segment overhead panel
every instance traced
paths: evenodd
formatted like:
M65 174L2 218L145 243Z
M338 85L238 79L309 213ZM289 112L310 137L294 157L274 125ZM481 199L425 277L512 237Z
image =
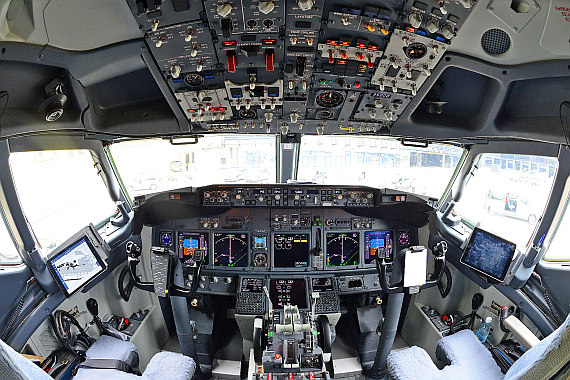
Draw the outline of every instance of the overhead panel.
M195 132L221 132L336 134L389 134L392 125L414 97L457 35L476 2L470 0L432 1L405 1L397 0L370 2L307 0L262 1L258 0L153 1L129 0L130 10L145 34L145 38L156 64Z

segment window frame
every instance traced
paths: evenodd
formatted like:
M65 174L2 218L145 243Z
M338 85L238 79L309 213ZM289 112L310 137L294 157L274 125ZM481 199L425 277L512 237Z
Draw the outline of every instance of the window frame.
M547 263L565 263L570 262L570 253L567 258L557 259L549 259L545 256L547 256L552 244L558 233L561 225L565 218L566 217L570 218L570 188L565 192L564 196L566 199L564 203L565 204L561 204L562 209L559 215L556 219L556 224L549 237L548 238L548 245L545 251L541 260ZM568 179L568 183L570 186L570 176Z
M18 266L24 264L24 260L21 252L19 248L17 242L16 244L17 239L15 238L13 229L9 225L5 213L1 205L0 206L0 224L3 224L5 227L12 244L18 256L19 262L5 262L0 259L0 267L13 267Z

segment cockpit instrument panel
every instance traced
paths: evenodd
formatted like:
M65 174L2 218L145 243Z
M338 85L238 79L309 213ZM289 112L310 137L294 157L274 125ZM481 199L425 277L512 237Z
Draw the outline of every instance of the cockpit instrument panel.
M320 186L310 187L294 187L290 186L284 187L221 187L210 187L203 190L201 200L202 205L207 206L257 207L275 206L280 207L374 207L377 201L373 191L364 190L353 188L334 188Z

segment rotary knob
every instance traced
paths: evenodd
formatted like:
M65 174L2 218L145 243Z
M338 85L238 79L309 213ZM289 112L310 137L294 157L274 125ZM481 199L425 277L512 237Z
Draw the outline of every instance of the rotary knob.
M448 24L445 24L441 29L441 34L447 39L451 39L454 35L454 31L452 26Z
M312 8L314 4L314 0L298 0L297 3L300 9L304 11L308 11L308 10L312 9Z
M413 12L408 15L408 21L413 28L419 28L422 22L422 17L419 13Z
M464 8L469 9L472 7L471 0L459 0L459 2Z
M206 95L203 91L198 91L197 94L197 98L199 102L202 102Z
M231 13L232 9L232 8L231 4L227 3L225 3L220 5L219 5L216 10L217 14L222 17L225 17Z
M375 107L378 108L383 108L382 100L380 99L376 99L374 103Z
M377 114L375 109L371 108L372 109L369 109L368 113L370 118L375 119Z
M431 18L427 20L425 24L426 29L431 33L434 33L438 30L439 26L437 19Z
M261 13L266 14L267 14L273 11L275 7L273 1L262 1L264 2L260 2L258 8Z

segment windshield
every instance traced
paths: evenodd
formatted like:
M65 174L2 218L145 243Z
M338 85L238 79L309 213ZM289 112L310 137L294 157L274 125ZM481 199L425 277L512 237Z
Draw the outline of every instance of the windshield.
M192 186L196 187L219 183L276 183L276 138L272 136L246 135L210 135L199 138L198 144L172 145L169 140L156 139L129 141L111 144L110 151L126 189L131 197L159 191Z
M428 196L439 199L443 194L462 156L464 150L458 147L442 144L430 144L427 148L403 146L398 140L380 137L358 136L303 136L301 147L297 180L309 181L321 184L346 185L364 185L383 188L385 187Z

